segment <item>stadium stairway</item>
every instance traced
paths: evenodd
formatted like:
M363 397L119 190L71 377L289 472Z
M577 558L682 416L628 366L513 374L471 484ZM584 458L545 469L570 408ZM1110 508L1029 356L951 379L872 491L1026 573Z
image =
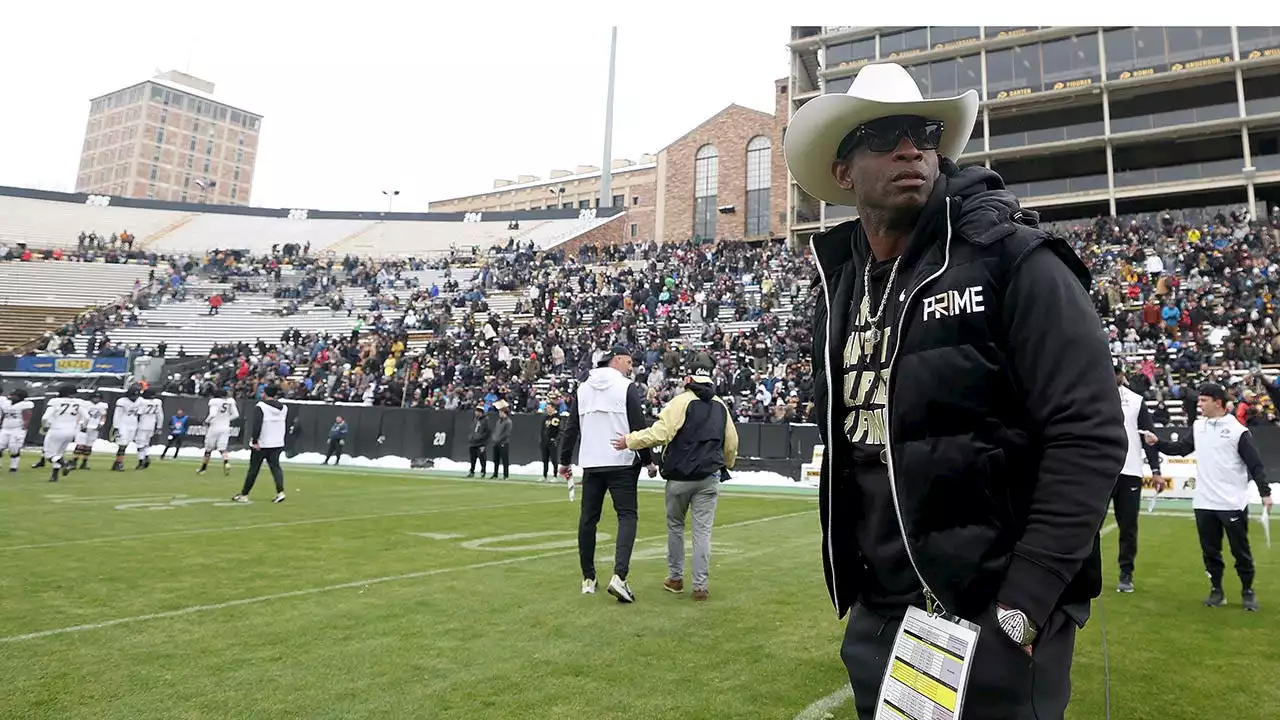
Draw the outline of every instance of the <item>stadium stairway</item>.
M58 261L0 262L0 306L3 310L3 329L0 338L0 348L22 348L37 340L46 332L54 330L74 318L82 311L115 301L132 293L136 281L146 282L151 269L148 265L92 263Z
M147 249L159 244L167 236L173 233L197 218L196 214L189 214L183 216L161 229L138 241L137 245L138 249Z

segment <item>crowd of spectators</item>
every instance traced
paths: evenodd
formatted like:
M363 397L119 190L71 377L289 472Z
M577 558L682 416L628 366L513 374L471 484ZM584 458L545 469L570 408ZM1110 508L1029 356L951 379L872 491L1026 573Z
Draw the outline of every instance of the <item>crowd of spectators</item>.
M1058 223L1050 228L1068 238L1091 271L1094 280L1093 297L1117 363L1126 370L1133 388L1156 402L1155 421L1167 425L1174 409L1180 406L1187 420L1195 418L1195 386L1211 378L1227 385L1242 421L1255 424L1276 422L1274 372L1265 368L1280 362L1280 330L1276 296L1280 288L1280 207L1257 219L1243 207L1186 210L1122 218L1102 218L1090 223Z
M513 241L506 246L431 260L374 260L311 254L306 246L288 245L257 258L226 250L199 257L146 255L130 250L99 250L92 244L66 259L89 259L100 252L153 265L152 280L109 307L92 310L45 339L46 351L166 354L166 348L118 348L109 341L109 328L138 322L138 311L154 303L187 299L189 280L199 275L231 286L210 303L210 311L244 293L273 293L286 316L311 305L351 319L351 331L342 335L317 335L302 324L279 337L215 347L203 364L171 379L171 389L203 394L223 386L238 396L255 397L267 383L279 382L290 399L452 409L508 403L515 412L539 412L549 403L561 407L601 350L619 342L635 348L635 380L644 386L652 413L678 391L683 368L693 359L711 360L715 382L741 422L808 422L813 389L809 371L812 309L816 298L807 250L792 251L782 242L642 243L539 252ZM1156 422L1195 417L1194 386L1210 377L1228 384L1243 422L1276 423L1275 374L1264 367L1280 363L1280 325L1275 316L1280 280L1280 209L1258 219L1237 208L1182 211L1046 225L1069 240L1094 274L1093 297L1118 365L1127 370L1132 386L1156 404ZM488 303L495 293L519 294L512 312L493 312ZM407 273L429 267L442 271L443 282L425 286ZM103 339L95 348L76 348L69 338L86 333ZM363 288L368 301L353 302L351 288ZM279 282L286 267L292 280Z

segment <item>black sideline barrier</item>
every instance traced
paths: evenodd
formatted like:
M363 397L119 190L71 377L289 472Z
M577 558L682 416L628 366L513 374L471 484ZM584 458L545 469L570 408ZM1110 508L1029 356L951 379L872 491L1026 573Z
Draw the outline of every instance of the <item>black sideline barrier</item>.
M474 415L472 411L444 411L400 408L287 403L292 430L286 446L286 454L326 453L329 429L338 415L346 420L349 430L343 454L373 458L392 456L409 458L415 466L428 465L431 460L446 458L462 462L468 461L468 442ZM811 460L814 446L821 441L815 425L797 425L738 423L739 461L736 471L765 470L799 480L801 465ZM542 414L514 414L509 458L514 466L539 462ZM208 399L185 396L163 396L165 417L154 442L163 444L169 419L179 407L191 417L187 446L199 446L202 442ZM1270 478L1280 478L1280 426L1252 427L1258 449ZM242 439L251 433L253 400L238 400L241 419L232 432L231 449L248 447ZM44 440L39 427L45 400L32 398L36 406L28 433L28 445L40 446ZM1157 434L1166 439L1175 432L1184 437L1188 428L1172 427L1158 429ZM495 412L485 416L491 426L498 420ZM107 402L114 409L114 394L107 394ZM108 428L113 417L108 412Z

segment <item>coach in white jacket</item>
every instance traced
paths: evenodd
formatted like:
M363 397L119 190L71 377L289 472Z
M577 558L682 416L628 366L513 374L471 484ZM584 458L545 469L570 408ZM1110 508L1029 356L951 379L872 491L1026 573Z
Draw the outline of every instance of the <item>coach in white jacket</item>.
M1119 532L1119 577L1117 592L1130 593L1134 591L1133 577L1135 561L1138 549L1138 522L1144 474L1143 463L1144 452L1158 492L1163 485L1159 451L1153 446L1144 446L1140 432L1154 430L1154 422L1142 396L1129 388L1124 371L1117 368L1117 382L1128 445L1125 463L1113 490L1112 498L1113 510Z
M1256 483L1264 506L1269 512L1272 503L1270 486L1266 479L1265 468L1253 442L1252 435L1226 408L1227 398L1224 388L1216 383L1204 383L1198 390L1198 403L1201 416L1194 422L1190 435L1175 442L1160 440L1151 432L1144 433L1145 441L1167 455L1196 454L1196 483L1193 506L1205 567L1211 581L1211 593L1204 603L1212 608L1226 604L1222 583L1224 568L1222 553L1222 535L1226 534L1242 586L1242 599L1245 610L1258 611L1259 605L1252 587L1255 571L1248 538L1249 481Z
M618 522L613 576L607 591L621 602L634 602L634 595L626 581L636 534L638 510L637 487L641 465L649 465L651 476L656 473L649 450L615 450L612 445L614 437L645 428L642 390L630 380L632 359L630 350L622 346L615 346L600 358L572 400L560 447L560 474L572 483L572 457L574 448L581 436L579 459L584 471L582 483L583 493L578 535L583 594L595 593L596 586L594 559L597 528L606 491L611 495Z

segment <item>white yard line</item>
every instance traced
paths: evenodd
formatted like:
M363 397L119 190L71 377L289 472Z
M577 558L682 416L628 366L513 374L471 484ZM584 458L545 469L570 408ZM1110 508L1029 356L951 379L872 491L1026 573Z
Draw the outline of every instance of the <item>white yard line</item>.
M338 590L359 588L375 584L415 579L448 573L523 563L553 557L578 553L576 548L563 550L542 553L455 567L441 568L397 575L358 580L344 583L234 600L211 604L197 605L175 610L21 634L0 638L0 644L5 644L152 620L164 619L283 599L313 595ZM740 527L811 514L816 511L808 510L715 526L717 530ZM666 534L639 539L636 542L649 542L666 539Z
M435 470L431 469L413 470L391 469L366 466L361 466L361 470L370 470L370 476L384 476L464 484L488 484L517 485L529 487L554 487L560 489L567 487L562 478L551 482L540 482L535 479L528 480L512 479L470 478L460 475L460 471ZM816 488L809 492L798 492L791 494L785 492L771 493L764 491L738 490L749 486L735 485L731 481L721 485L721 501L726 497L756 497L772 499L817 501ZM306 472L334 473L338 470L331 466L306 466ZM643 484L637 489L641 492L665 493L665 486L647 486ZM641 482L661 483L661 478L651 480L642 472ZM580 485L581 477L575 475L575 481ZM348 468L344 466L340 471L349 472Z
M462 506L430 509L426 510L312 519L292 521L193 529L136 534L7 546L0 546L0 552L9 551L59 547L145 539L163 537L209 534L247 530L275 528L399 517L416 516L452 512L497 509L537 504L564 503L564 498L553 500L530 500L519 502L473 506Z
M815 701L795 716L794 720L820 720L831 717L831 711L852 700L853 696L851 686L846 684L827 696Z

